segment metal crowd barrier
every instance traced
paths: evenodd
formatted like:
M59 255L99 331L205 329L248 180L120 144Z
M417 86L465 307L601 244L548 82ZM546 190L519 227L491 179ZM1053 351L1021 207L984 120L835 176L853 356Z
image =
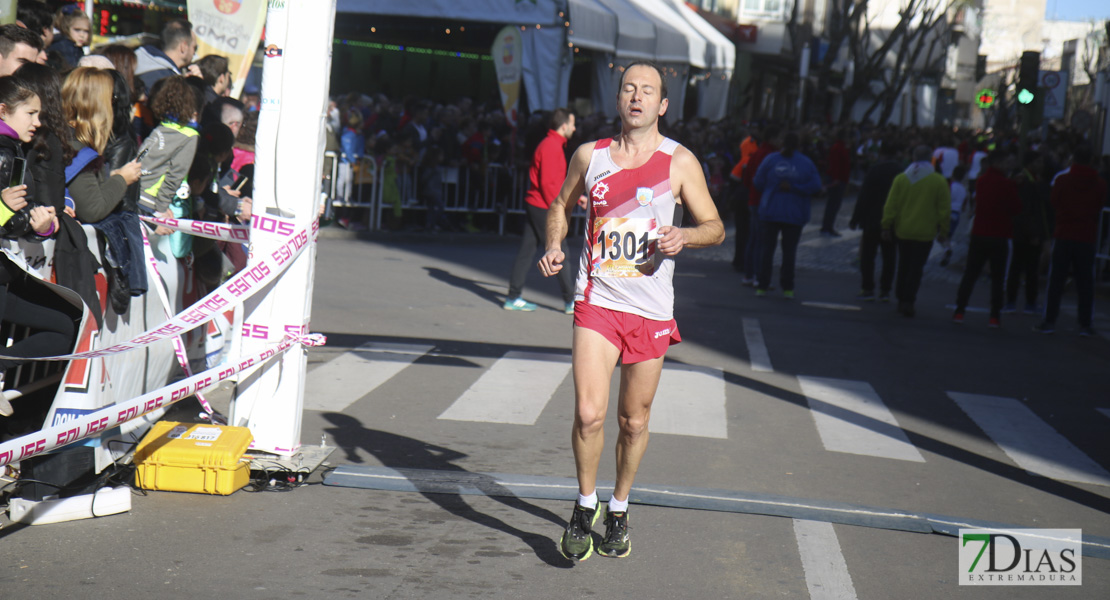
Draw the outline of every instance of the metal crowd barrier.
M508 215L525 215L525 196L529 186L527 170L491 162L484 171L467 165L426 167L440 169L441 195L444 213L467 214L497 214L498 235L504 235ZM366 224L371 229L382 229L385 214L395 209L394 203L399 203L401 210L427 211L428 206L421 193L423 180L421 168L404 166L395 169L397 196L392 202L385 199L386 171L373 157L363 157L353 171L350 194L344 198L339 185L339 156L334 152L326 152L325 156L324 185L333 208L368 209ZM571 225L571 235L581 233L585 212L577 207Z

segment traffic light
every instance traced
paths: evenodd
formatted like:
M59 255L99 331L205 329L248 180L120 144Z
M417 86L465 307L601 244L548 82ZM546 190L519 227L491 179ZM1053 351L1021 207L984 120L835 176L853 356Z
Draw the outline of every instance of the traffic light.
M977 94L976 103L979 107L984 109L991 108L995 104L997 96L996 91L989 89L983 89Z
M1020 104L1029 105L1033 103L1037 96L1037 90L1040 65L1040 53L1033 51L1027 51L1022 54L1019 73L1016 98Z

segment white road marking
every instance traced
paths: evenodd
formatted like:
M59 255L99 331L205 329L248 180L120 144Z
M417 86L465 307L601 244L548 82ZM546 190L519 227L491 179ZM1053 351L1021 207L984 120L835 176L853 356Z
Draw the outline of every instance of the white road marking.
M857 596L832 524L827 522L793 519L794 530L807 586L811 600L855 600Z
M728 437L724 376L721 369L700 367L667 365L663 370L651 411L649 432L724 439Z
M1033 474L1057 480L1110 486L1110 473L1067 440L1020 401L1011 398L954 392L948 392L948 396L1020 467Z
M439 419L533 425L555 391L564 380L571 367L570 356L510 351L497 361L461 396L439 416Z
M743 318L742 321L744 335L749 355L750 366L753 371L762 372L773 372L769 354L766 347L760 325L758 319L752 318Z
M881 400L870 384L860 381L798 376L798 380L809 405L823 444L826 450L916 462L925 462L917 448L911 444L894 416Z
M371 342L347 352L308 372L306 378L304 408L308 410L339 412L387 381L434 347L430 345L399 344Z

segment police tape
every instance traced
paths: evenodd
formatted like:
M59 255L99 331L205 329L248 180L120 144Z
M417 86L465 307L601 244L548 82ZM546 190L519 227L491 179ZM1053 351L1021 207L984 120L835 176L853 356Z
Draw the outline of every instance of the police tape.
M140 349L157 342L178 336L208 322L222 311L245 301L274 281L303 251L309 245L310 237L314 242L319 232L319 220L298 228L293 220L269 215L252 215L252 229L280 236L285 241L267 256L252 257L257 259L216 289L171 319L141 333L137 336L107 348L73 354L43 357L15 357L0 355L0 359L9 359L23 361L57 361L103 357Z
M149 283L148 287L156 290L166 318L173 317L173 311L168 299L168 295L158 268L157 258L153 255L153 249L149 241L145 228L140 227L144 248L144 258L146 258ZM173 344L175 356L182 371L187 378L193 374L182 337L182 335L171 338ZM212 415L215 411L202 393L198 391L196 396L203 409L207 414Z
M27 459L114 429L126 422L139 418L158 409L164 408L191 396L197 392L217 384L241 372L260 367L297 344L305 346L317 346L325 343L327 338L318 334L303 336L289 334L281 341L246 359L231 365L220 365L179 381L124 402L104 407L61 424L0 444L0 467Z
M139 219L145 222L200 237L221 241L249 243L250 239L250 227L243 225L230 225L221 223L205 221L164 217L153 217L142 215Z

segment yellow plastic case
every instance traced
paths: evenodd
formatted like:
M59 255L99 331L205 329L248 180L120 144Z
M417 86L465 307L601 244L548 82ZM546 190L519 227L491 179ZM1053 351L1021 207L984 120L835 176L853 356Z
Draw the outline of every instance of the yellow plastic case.
M136 467L136 485L144 489L228 495L245 486L249 481L249 463L240 460L254 438L248 428L162 421L155 424L138 446L134 456Z

